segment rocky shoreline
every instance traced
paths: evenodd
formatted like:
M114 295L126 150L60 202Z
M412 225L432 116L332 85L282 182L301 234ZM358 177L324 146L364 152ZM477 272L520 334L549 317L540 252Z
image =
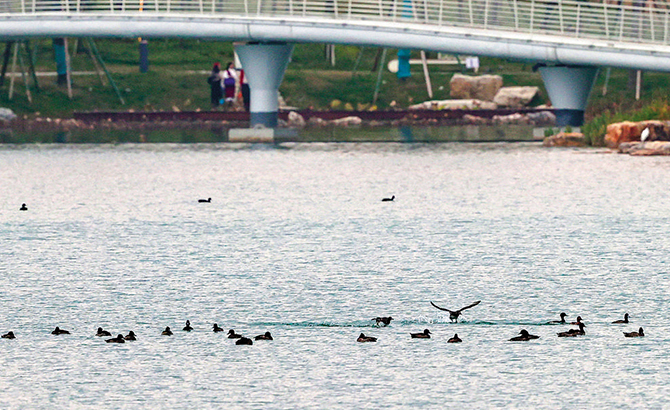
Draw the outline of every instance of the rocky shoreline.
M639 122L621 122L608 125L605 140L608 147L618 150L618 152L635 156L647 156L670 155L670 122L666 121L651 120Z
M73 134L122 132L126 131L138 134L137 141L142 142L147 141L146 134L161 131L180 130L186 132L210 132L218 136L217 140L224 140L229 129L249 128L248 113L240 112L104 112L75 113L72 118L17 117L7 109L7 114L0 122L0 143L23 142L39 142L39 139L30 138L31 135L55 135L52 139L57 142L67 142L80 140ZM315 111L309 110L280 112L279 129L310 130L348 128L373 129L412 127L446 127L475 125L480 126L553 126L555 117L551 111L530 109L516 110L427 110L365 111L361 112L339 111Z

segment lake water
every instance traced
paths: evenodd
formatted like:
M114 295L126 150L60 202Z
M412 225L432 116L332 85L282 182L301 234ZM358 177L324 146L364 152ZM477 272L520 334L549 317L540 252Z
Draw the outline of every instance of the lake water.
M0 145L0 332L15 331L16 340L0 339L0 408L166 408L314 408L353 409L404 408L667 408L670 394L669 319L670 157L637 158L588 149L546 149L537 144L307 144L276 145ZM572 326L544 324L564 311L571 321L581 314L587 325L585 337L559 339L555 334ZM270 330L275 339L241 347L211 329L213 323L252 337ZM98 326L123 335L133 329L137 342L110 345L95 335ZM428 302L457 309L481 299L456 325ZM541 337L531 342L508 342L523 328ZM622 333L643 326L647 337L628 339ZM371 318L393 315L391 326L378 328ZM431 340L411 339L409 333L431 329ZM379 338L377 343L356 343L360 332ZM628 312L632 319L629 325L609 324ZM71 335L51 336L55 325L71 331ZM464 340L460 345L445 343L455 332ZM188 318L195 329L191 334L180 330ZM160 336L166 325L174 329L174 336ZM380 202L393 194L395 202ZM212 203L196 202L211 196Z

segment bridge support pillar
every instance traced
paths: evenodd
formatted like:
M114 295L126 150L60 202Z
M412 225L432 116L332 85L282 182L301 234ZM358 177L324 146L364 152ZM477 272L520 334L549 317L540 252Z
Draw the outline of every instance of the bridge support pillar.
M572 66L542 66L539 70L550 99L555 110L557 126L579 126L583 125L584 119L584 112L586 108L589 95L592 89L596 79L598 71L598 67Z
M262 126L269 128L276 128L278 120L278 91L293 49L293 45L281 43L250 43L242 45L236 45L235 50L239 57L250 88L250 127Z

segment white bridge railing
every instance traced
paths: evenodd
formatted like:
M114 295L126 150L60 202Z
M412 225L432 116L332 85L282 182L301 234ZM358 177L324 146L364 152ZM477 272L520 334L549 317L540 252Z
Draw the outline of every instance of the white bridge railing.
M152 14L160 16L185 14L215 17L230 16L253 17L282 17L314 19L357 20L422 24L441 26L511 31L529 34L544 34L587 39L600 39L615 42L630 42L667 45L670 41L670 5L664 0L602 0L598 1L578 0L0 0L0 16L23 15L76 15L95 14L142 15L148 17Z

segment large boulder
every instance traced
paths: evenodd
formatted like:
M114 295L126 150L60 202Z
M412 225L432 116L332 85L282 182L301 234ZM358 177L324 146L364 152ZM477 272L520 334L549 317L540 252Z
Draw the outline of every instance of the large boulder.
M640 134L644 128L640 124L635 122L626 121L624 122L608 124L606 135L604 140L607 146L611 148L617 148L620 144L640 140Z
M456 73L452 78L450 82L450 96L455 99L477 99L485 101L492 101L503 85L503 80L501 76L497 75L486 75L474 77Z
M670 141L670 123L654 120L648 120L650 121L634 122L626 121L618 123L608 124L605 138L605 142L609 148L617 148L620 144L630 142L640 141L642 132L647 128L649 129L649 134L646 141Z
M654 141L650 142L624 142L619 145L619 152L628 154L632 156L643 156L666 155L670 155L670 141Z
M495 96L493 100L494 103L501 107L518 108L526 106L539 94L539 88L534 86L524 86L522 87L502 87Z

